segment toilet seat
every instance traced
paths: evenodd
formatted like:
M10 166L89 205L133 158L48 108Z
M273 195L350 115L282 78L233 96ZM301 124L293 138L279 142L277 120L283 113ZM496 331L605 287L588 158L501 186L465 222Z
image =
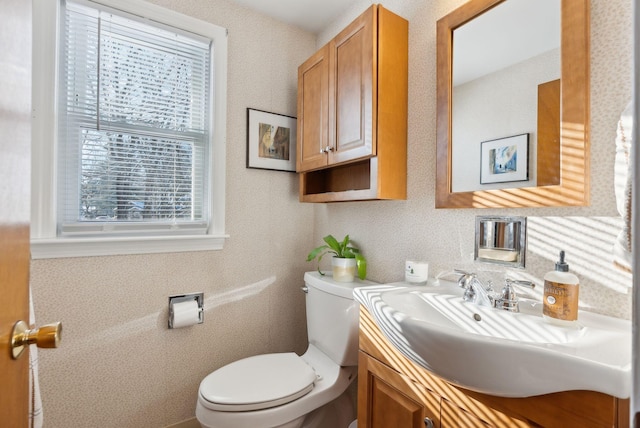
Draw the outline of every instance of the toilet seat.
M264 409L277 406L291 402L307 394L313 389L316 376L315 371L301 358L296 353L286 353L268 354L255 356L236 361L221 368L208 375L202 382L200 386L200 394L203 399L204 406L213 410L236 412Z

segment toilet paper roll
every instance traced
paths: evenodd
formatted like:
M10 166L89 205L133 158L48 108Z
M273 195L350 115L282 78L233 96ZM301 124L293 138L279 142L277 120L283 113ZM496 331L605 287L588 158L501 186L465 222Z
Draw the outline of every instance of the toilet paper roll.
M172 324L173 328L179 328L198 324L200 320L198 302L195 300L185 301L176 303L172 303Z

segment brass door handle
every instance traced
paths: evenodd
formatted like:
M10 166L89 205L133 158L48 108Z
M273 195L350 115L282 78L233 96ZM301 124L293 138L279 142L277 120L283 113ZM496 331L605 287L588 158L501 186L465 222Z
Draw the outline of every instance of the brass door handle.
M40 348L57 348L61 339L62 327L61 321L54 323L45 325L39 328L29 329L29 326L23 321L18 321L14 326L11 339L11 354L13 359L19 358L27 345L35 344Z

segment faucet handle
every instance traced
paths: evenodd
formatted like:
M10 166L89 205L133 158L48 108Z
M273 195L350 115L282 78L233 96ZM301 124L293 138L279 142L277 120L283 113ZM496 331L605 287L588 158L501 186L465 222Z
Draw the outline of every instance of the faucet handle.
M495 300L495 308L506 310L513 312L519 312L518 298L512 284L514 284L514 280L507 279L501 293L500 297Z
M512 282L506 282L502 290L501 295L501 299L504 300L511 301L515 301L517 300L517 296L513 287L511 283Z
M515 280L510 278L506 278L505 280L505 284L508 285L517 285L527 287L533 289L535 288L535 284L531 281L523 280Z
M455 273L460 275L458 282L459 287L464 288L468 288L469 281L473 278L477 276L476 273L469 272L458 269L454 269Z

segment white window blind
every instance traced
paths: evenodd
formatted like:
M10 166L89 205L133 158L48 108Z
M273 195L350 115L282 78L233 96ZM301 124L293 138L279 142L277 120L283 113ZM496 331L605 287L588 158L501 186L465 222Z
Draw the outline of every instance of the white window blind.
M59 191L62 196L58 209L58 233L62 235L121 234L184 234L205 233L209 222L209 193L211 120L211 40L116 11L67 2L63 30L59 104Z

